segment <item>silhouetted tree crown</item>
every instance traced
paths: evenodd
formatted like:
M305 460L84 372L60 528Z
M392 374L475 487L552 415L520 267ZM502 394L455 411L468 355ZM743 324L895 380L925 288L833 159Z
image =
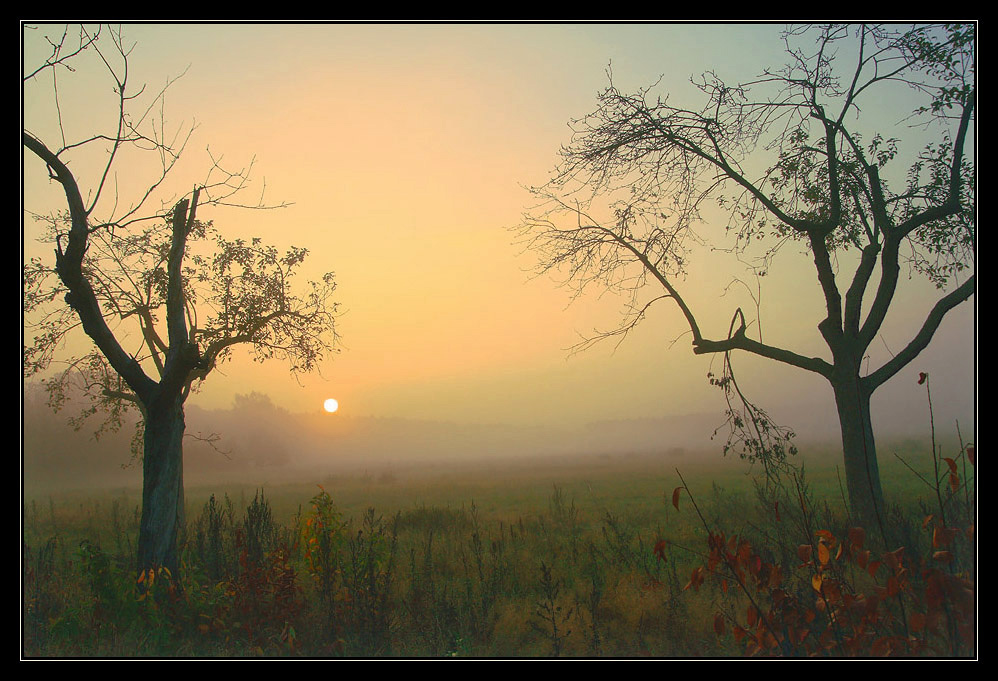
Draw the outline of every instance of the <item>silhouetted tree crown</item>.
M702 96L700 106L684 109L651 87L625 94L610 81L591 114L572 122L573 137L563 149L553 180L532 190L540 205L519 227L520 240L538 257L538 272L559 276L577 294L593 285L624 293L630 300L621 325L582 342L580 349L607 338L624 338L658 301L671 300L681 314L696 353L725 353L724 371L710 380L726 391L734 434L732 443L750 458L776 463L791 450L790 435L745 398L730 372L730 352L740 350L820 374L832 384L839 413L851 505L857 513L872 519L883 506L869 407L870 395L925 349L947 311L975 293L976 191L973 137L976 107L976 26L972 24L885 26L831 24L790 27L783 34L788 60L747 83L731 84L711 70L692 81ZM775 254L790 242L805 245L824 301L824 318L817 326L831 357L811 357L766 342L741 309L734 310L728 334L710 336L686 298L688 265L698 248L709 246L735 253L758 278L770 271ZM861 364L902 284L902 264L927 277L942 291L905 347L882 365L866 369ZM897 112L897 101L914 102L909 110Z

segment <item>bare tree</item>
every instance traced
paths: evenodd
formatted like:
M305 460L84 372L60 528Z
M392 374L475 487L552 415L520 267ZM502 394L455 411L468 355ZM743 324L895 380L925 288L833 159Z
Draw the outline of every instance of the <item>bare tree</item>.
M597 110L573 124L574 137L564 149L554 180L534 191L542 206L519 227L522 241L539 256L539 272L561 274L578 292L593 284L630 293L630 309L619 327L590 340L626 335L658 300L671 299L681 312L696 354L725 353L740 350L824 376L833 388L841 430L847 486L853 512L874 521L883 505L870 409L870 395L925 349L946 313L975 293L976 214L975 163L971 155L976 98L975 25L809 25L785 30L787 63L747 84L728 85L712 72L694 81L705 100L700 109L677 108L647 88L628 96L610 84L600 95ZM766 273L777 250L791 241L802 244L811 257L826 309L818 330L832 358L810 357L751 338L744 312L736 309L728 335L717 339L705 335L683 293L688 258L705 239L698 231L707 205L719 205L727 217L710 243L750 258L757 273ZM907 345L884 365L864 371L863 360L899 290L901 265L905 262L935 283L942 292ZM929 142L896 174L902 140L878 134L870 115L907 88L923 101L904 115L913 139ZM765 456L766 443L786 440L739 393L736 401L746 405L739 422L756 454ZM713 381L730 393L737 388L728 370Z
M44 226L38 238L55 246L53 263L34 257L23 268L23 306L25 318L24 377L44 376L50 404L58 410L71 390L83 390L90 405L74 422L79 427L91 414L104 416L96 431L121 428L124 414L134 408L140 415L138 437L143 465L143 499L138 548L138 569L177 568L177 538L183 523L183 471L184 402L238 345L248 345L259 361L276 357L290 363L292 372L312 372L336 343L333 274L299 287L295 282L308 251L294 247L283 253L255 238L228 239L197 213L213 206L233 205L248 183L249 169L229 173L213 158L207 176L185 198L162 197L163 187L193 131L188 127L171 134L161 113L165 87L136 112L132 110L142 100L143 88L132 91L129 82L129 52L118 29L80 27L50 41L53 56L24 76L25 82L51 76L54 109L58 112L60 138L47 144L25 128L22 133L23 148L43 162L51 182L57 183L65 196L66 208L32 216ZM92 57L112 83L117 100L117 120L111 134L97 133L81 140L67 139L59 96L59 78L72 73L82 57ZM125 159L154 158L152 178L130 202L117 194L116 172L136 172L135 165L122 166ZM65 349L80 330L91 340L93 349L66 357ZM103 159L95 173L80 178L74 170L96 156Z

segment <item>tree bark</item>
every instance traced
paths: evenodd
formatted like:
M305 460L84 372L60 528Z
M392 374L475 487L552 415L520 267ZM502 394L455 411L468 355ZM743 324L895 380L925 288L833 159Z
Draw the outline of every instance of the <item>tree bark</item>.
M185 425L182 396L174 395L154 400L146 407L143 472L143 502L138 541L138 571L165 567L177 575L178 561L178 540L184 520L183 507L183 452L182 447Z
M842 441L847 491L852 515L865 524L879 523L884 509L884 503L870 410L870 392L863 389L858 373L841 379L833 379L832 383L840 425Z

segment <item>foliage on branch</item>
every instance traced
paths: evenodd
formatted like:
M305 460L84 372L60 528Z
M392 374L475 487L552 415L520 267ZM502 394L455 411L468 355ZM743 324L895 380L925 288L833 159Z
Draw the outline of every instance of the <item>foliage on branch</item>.
M242 203L240 196L249 188L253 162L233 172L209 152L208 170L187 199L169 193L168 182L196 126L166 124L165 95L176 79L169 79L161 90L148 93L130 82L129 58L135 45L126 44L119 27L79 27L48 38L53 54L24 77L25 87L44 87L43 78L52 77L51 93L59 131L45 142L26 128L21 135L27 156L44 162L50 181L62 187L66 209L27 214L43 227L37 240L55 248L55 262L33 256L22 270L25 337L22 357L24 378L43 377L54 409L65 405L69 391L80 390L90 403L72 422L77 428L98 412L106 415L96 434L120 428L128 411L138 410L140 434L154 384L180 390L181 402L217 367L229 360L236 345L246 345L258 362L273 358L285 361L293 374L314 371L326 354L336 350L334 274L322 274L318 281L300 282L308 250L295 246L282 253L258 238L228 237L212 221L196 218L196 210L224 205L266 210L288 204ZM88 133L77 139L60 112L68 109L60 100L59 78L85 68L112 82L117 114L114 134ZM130 197L119 195L118 173L143 180ZM79 350L79 331L89 336L96 348ZM78 176L79 168L90 168L96 160L98 172ZM52 31L47 24L35 30Z
M564 283L579 292L593 283L633 295L622 326L600 337L613 337L636 324L656 297L641 293L646 284L656 280L682 309L697 342L700 331L679 293L692 246L721 244L701 231L705 208L717 204L727 216L724 234L734 239L724 249L760 259L755 271L765 271L772 257L789 240L804 241L822 262L839 251L896 252L904 241L911 246L898 254L941 287L972 265L975 245L975 161L965 150L975 110L974 25L894 27L841 25L790 27L784 34L789 59L783 68L765 71L751 82L732 85L711 71L692 81L704 98L700 108L679 108L652 86L627 95L610 81L592 114L572 122L573 135L550 182L532 190L541 204L518 228L523 244L538 255L538 272L564 275ZM869 123L864 115L872 97L902 94L907 87L928 103L911 112L908 124L930 126L937 139L927 144L900 178L895 170L903 140L877 131L876 125L895 125L898 121ZM852 285L857 295L868 285L873 262L858 269ZM835 276L818 272L828 298Z
M571 123L573 133L550 182L532 189L539 206L517 227L522 244L537 256L537 273L554 275L577 296L593 286L622 295L624 308L620 325L585 339L577 349L608 339L623 339L659 300L672 300L690 334L694 354L724 354L725 370L721 378L708 377L725 392L734 441L751 460L792 449L788 431L775 427L764 413L744 399L730 375L730 352L740 350L818 374L828 380L835 395L851 502L870 519L883 504L870 411L870 395L925 350L946 314L976 291L976 162L973 149L976 114L976 24L907 25L809 24L784 30L786 62L747 82L733 84L712 71L693 79L700 105L679 107L655 85L627 94L616 87L611 73L592 113ZM812 262L825 316L816 326L831 359L803 354L749 337L745 331L760 320L746 320L740 308L726 337L720 340L701 326L703 312L688 297L689 258L709 249L731 253L758 279L771 271L776 253L795 242ZM904 347L878 368L863 363L903 285L903 266L948 291L936 301ZM881 104L886 101L905 101L902 113Z
M336 304L331 301L336 285L332 272L299 288L297 280L308 251L294 246L282 253L258 239L227 239L209 222L196 221L188 237L189 255L183 269L185 313L189 323L189 340L196 344L203 363L188 376L188 391L196 391L212 369L230 360L235 345L246 344L259 362L276 357L287 362L292 373L310 372L335 342ZM161 376L168 344L164 327L167 302L167 263L172 237L168 222L115 236L99 231L91 236L84 266L108 322L125 331L121 338L131 338L136 360ZM35 334L24 350L24 376L28 378L59 366L57 372L44 379L53 409L66 402L68 390L81 390L90 400L90 406L71 422L79 429L86 418L102 411L107 417L96 433L121 428L123 414L138 406L137 398L97 349L79 357L58 362L59 352L80 325L78 319L63 302L67 290L54 269L35 258L24 267L26 329ZM48 241L59 241L58 220L49 223Z

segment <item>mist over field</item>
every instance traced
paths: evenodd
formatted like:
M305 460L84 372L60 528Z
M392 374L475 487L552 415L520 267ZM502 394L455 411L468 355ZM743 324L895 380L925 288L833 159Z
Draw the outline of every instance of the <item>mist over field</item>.
M977 23L777 25L772 23L135 23L100 25L22 24L22 173L21 596L22 658L245 657L398 658L977 657Z
M190 406L186 411L185 478L188 483L222 480L308 481L329 472L405 470L443 463L461 465L483 460L521 460L537 456L645 454L655 452L677 455L697 442L690 422L700 421L700 433L719 424L719 415L595 423L578 430L496 424L475 424L398 418L354 417L317 412L310 414L293 413L276 406L263 394L238 395L231 410L210 410ZM140 468L134 464L122 469L130 461L129 444L135 426L130 424L97 440L86 429L76 432L66 422L65 414L55 414L45 406L43 397L29 392L24 415L25 482L27 486L110 486L140 483ZM201 438L217 434L218 440L210 444Z
M306 475L334 466L372 467L435 460L466 462L484 458L686 452L720 460L725 401L705 375L719 372L720 356L693 355L680 311L663 303L618 346L607 343L573 354L568 350L581 338L618 325L630 299L619 292L592 290L574 299L555 276L529 277L537 262L510 233L535 200L525 188L544 181L572 133L566 123L592 109L595 95L610 83L626 91L654 83L677 104L699 100L691 77L709 68L730 82L743 82L785 61L781 25L761 24L721 25L204 25L134 24L126 27L137 86L185 74L168 92L171 121L198 120L189 160L199 168L206 146L237 162L259 158L259 186L286 208L276 212L205 206L198 217L212 220L225 235L308 248L303 278L335 270L340 352L325 358L316 372L292 376L285 361L256 362L248 350L235 349L223 373L205 381L186 403L185 480L205 475ZM696 248L682 288L707 335L722 336L736 310L756 310L750 335L810 357L829 357L817 328L825 307L810 257L790 244L766 274L765 294L734 284L749 273L723 248ZM920 372L931 374L937 429L974 431L976 366L976 299L950 311L918 358L875 392L871 402L877 438L925 438L929 431L926 395L915 383ZM75 432L64 424L78 409L51 414L31 382L24 386L24 483L28 487L51 478L81 485L121 478L138 483L140 466L120 469L129 459L130 426L95 443L91 423ZM834 397L824 378L748 353L735 353L738 381L751 399L798 435L798 441L841 444ZM939 290L905 265L902 290L863 361L868 372L897 354L921 325ZM26 130L55 141L61 129L48 79L30 79L22 92ZM40 161L28 152L24 172L24 208L45 214L66 200ZM102 61L81 60L58 91L68 102L110 91ZM26 31L25 64L42 63L51 49L48 26ZM922 143L892 111L871 110L871 128ZM52 245L36 243L42 227L26 218L22 258L51 259ZM728 225L725 211L705 207L703 229ZM93 345L81 332L63 350L84 353ZM86 137L95 122L83 119L70 132ZM336 415L320 411L327 397L341 401ZM217 434L219 452L192 436ZM845 274L854 263L842 252L835 263ZM307 155L286 134L314 144ZM140 163L126 175L138 182ZM244 49L266 43L266 52ZM905 95L896 105L914 106Z
M715 411L656 418L597 420L577 427L470 423L391 417L351 416L321 412L297 413L278 407L262 392L237 395L230 409L207 409L190 405L186 410L185 483L207 485L231 482L250 484L313 483L330 474L397 476L513 469L522 471L532 463L557 462L570 466L573 460L611 462L646 456L673 465L721 462L726 432L722 402ZM38 493L74 489L138 488L141 484L141 463L131 457L130 440L135 431L133 421L126 422L119 431L93 436L99 420L95 416L77 432L67 421L86 405L72 402L56 414L47 405L43 390L31 384L25 390L23 424L24 482L26 491ZM898 403L888 401L879 412L885 422L885 452L894 446L926 448L929 431L926 406L915 413L900 413ZM814 410L791 421L804 457L812 450L826 451L839 447L833 419ZM955 439L954 405L943 403L936 408L938 437ZM965 414L960 426L966 439L972 431L972 423ZM736 470L749 470L731 454L727 464Z

